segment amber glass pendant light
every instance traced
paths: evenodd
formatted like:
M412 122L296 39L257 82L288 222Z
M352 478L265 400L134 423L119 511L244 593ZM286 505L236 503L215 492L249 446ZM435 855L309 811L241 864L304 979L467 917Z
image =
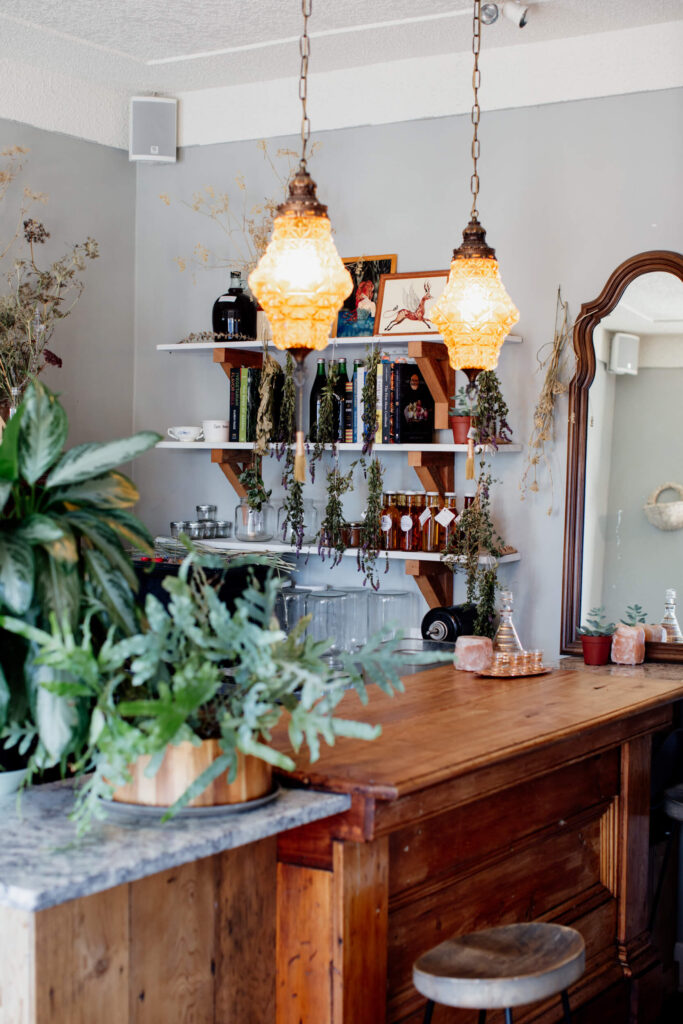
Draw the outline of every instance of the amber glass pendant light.
M474 61L473 80L474 100L471 116L474 131L472 145L473 171L470 185L473 198L470 222L464 230L462 245L454 250L449 277L444 291L432 310L431 319L438 328L447 346L451 368L465 370L472 381L480 370L491 370L497 366L499 351L509 330L519 319L519 313L509 297L500 278L495 252L486 242L486 234L478 218L477 202L479 189L478 162L480 151L478 132L480 113L478 95L481 79L479 64L481 33L481 1L474 0L473 31L473 47Z
M310 131L310 121L307 114L307 81L310 44L307 28L313 0L301 0L304 25L300 43L301 60L299 94L302 103L301 158L297 172L291 180L287 200L277 208L271 239L259 263L249 276L249 287L265 311L272 329L272 342L276 348L289 351L296 361L297 411L295 478L303 483L305 475L304 438L302 426L302 394L305 358L310 351L324 349L327 345L333 321L353 287L351 276L340 259L333 240L326 206L318 202L315 183L307 171L306 154Z

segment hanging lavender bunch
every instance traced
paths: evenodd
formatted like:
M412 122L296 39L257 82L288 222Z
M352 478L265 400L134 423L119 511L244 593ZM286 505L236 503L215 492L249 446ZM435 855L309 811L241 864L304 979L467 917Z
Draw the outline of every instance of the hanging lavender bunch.
M383 468L378 458L374 457L367 468L368 496L364 519L363 539L362 544L358 551L358 569L363 572L365 577L363 584L369 583L373 590L379 590L379 581L376 576L376 563L381 547L382 538L381 525L381 519L383 488ZM388 571L388 558L385 570Z
M343 510L342 499L343 495L352 488L352 469L346 474L341 473L336 463L327 475L327 502L320 530L318 541L318 553L324 561L326 555L333 557L332 567L339 564L346 548L343 533L346 523Z

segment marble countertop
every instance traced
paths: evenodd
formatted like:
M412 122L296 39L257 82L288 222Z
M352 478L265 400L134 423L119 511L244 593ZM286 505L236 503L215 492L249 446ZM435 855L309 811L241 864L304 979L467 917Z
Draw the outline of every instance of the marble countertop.
M569 656L559 659L559 668L563 670L580 671L612 678L639 678L677 681L683 679L683 663L657 662L646 662L636 665L622 665L610 663L600 666L590 666L585 664L582 658Z
M246 812L223 817L204 817L199 819L129 825L97 822L86 836L79 840L68 814L73 804L73 786L70 781L35 787L23 793L18 808L16 794L0 800L0 905L35 911L143 878L169 868L247 844L307 823L345 811L350 805L350 796L299 789L283 789L272 803Z

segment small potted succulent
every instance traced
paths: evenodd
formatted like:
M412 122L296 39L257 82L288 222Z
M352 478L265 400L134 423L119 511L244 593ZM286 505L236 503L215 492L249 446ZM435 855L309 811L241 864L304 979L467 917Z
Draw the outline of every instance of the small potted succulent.
M615 630L615 623L606 623L605 610L603 606L591 608L588 614L585 625L578 630L582 645L584 661L586 665L603 665L608 663L610 656L612 637Z
M455 444L467 444L469 430L472 424L472 418L476 413L476 387L470 386L461 386L450 399L449 418Z

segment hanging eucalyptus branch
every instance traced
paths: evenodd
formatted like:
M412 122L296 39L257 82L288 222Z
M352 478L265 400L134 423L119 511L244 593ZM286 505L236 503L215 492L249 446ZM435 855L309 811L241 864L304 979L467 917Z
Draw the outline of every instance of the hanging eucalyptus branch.
M376 562L382 546L381 516L383 492L383 468L378 458L374 457L367 468L368 495L364 520L363 539L362 544L358 551L358 569L364 573L364 584L369 583L373 590L379 590L379 581L376 575ZM385 571L388 571L389 564L387 559Z
M545 376L534 412L532 430L528 445L527 465L520 482L521 498L525 499L527 493L537 493L539 489L537 474L539 466L546 468L550 484L550 503L547 510L548 515L552 515L554 500L554 486L549 454L554 441L554 421L557 397L567 391L570 374L572 326L569 317L568 304L562 300L561 290L558 286L553 341L542 346L536 355L539 372L545 371ZM550 350L547 355L542 355L549 346Z
M242 472L239 477L239 481L246 488L246 494L245 499L250 509L260 512L263 504L268 502L272 492L270 490L266 490L261 472L261 456L254 455L252 465Z
M336 462L327 475L327 502L320 530L318 542L318 553L324 560L325 554L332 556L332 568L339 563L346 548L343 535L343 530L346 524L343 511L342 498L345 493L352 489L352 482L353 470L349 470L347 474L342 474Z

